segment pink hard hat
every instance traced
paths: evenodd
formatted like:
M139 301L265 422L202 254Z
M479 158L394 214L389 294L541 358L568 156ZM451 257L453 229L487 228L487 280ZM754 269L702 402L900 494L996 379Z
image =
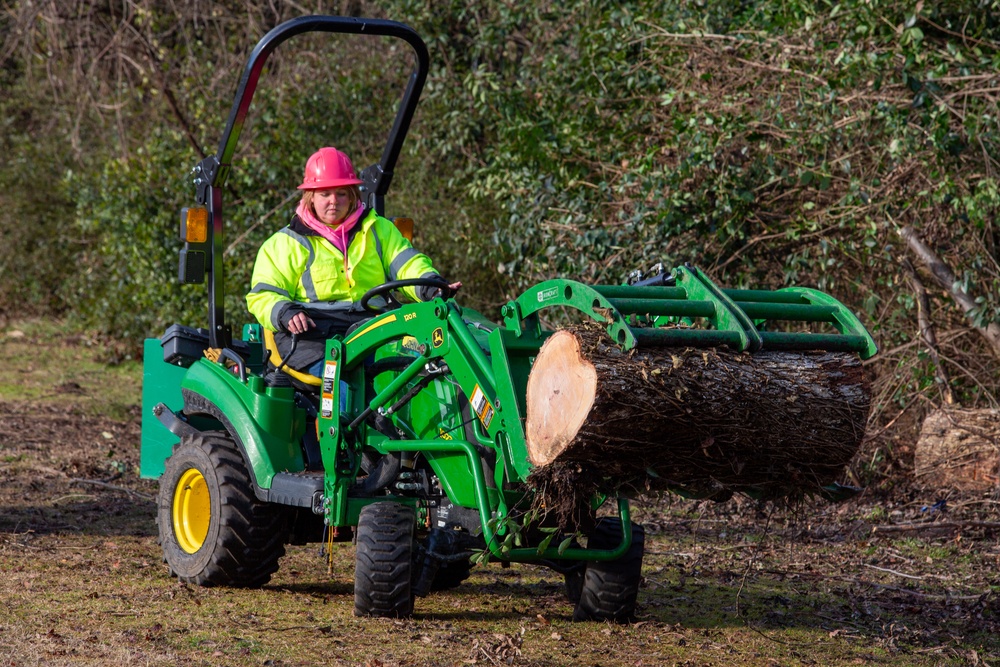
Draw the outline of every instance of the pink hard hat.
M303 181L298 189L310 190L363 184L362 180L358 178L351 162L346 154L333 147L324 147L315 152L308 160L305 167Z

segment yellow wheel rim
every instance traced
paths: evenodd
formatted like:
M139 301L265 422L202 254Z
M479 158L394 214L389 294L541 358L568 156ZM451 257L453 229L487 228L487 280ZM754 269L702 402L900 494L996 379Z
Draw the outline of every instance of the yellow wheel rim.
M187 553L194 554L202 547L208 533L211 511L211 497L206 480L199 470L192 468L185 471L180 477L175 488L172 509L172 523L178 545Z

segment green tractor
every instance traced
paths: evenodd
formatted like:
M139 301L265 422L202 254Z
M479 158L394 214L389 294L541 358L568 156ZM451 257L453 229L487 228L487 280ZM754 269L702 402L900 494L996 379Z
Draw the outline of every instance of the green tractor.
M428 50L412 28L389 21L309 15L277 26L259 42L246 65L218 152L195 167L198 205L182 211L180 281L208 284L208 329L173 324L161 337L145 340L141 468L142 477L159 479L158 528L166 564L181 581L206 586L260 587L270 581L288 544L356 542L355 614L399 617L413 613L414 598L458 585L469 576L472 560L545 564L563 575L576 620L626 621L634 615L644 548L644 529L631 521L628 499L597 494L590 506L603 509L584 535L564 534L540 521L533 529L524 516L532 505L525 423L526 387L536 356L551 332L541 326L539 314L550 308L573 309L603 328L622 351L644 346L728 346L738 350L815 348L848 351L867 358L876 352L873 341L853 315L830 297L806 290L770 292L720 289L694 267L683 267L631 285L590 286L569 280L554 280L533 287L504 307L500 325L449 298L377 308L373 299L416 281L393 281L367 293L362 303L373 315L346 335L326 341L325 369L319 383L306 387L270 362L267 334L258 324L245 324L237 339L223 313L223 186L264 61L284 40L308 31L386 36L406 41L417 56L380 163L361 172L368 204L383 214L386 193L428 69ZM828 334L758 332L757 323L769 319L828 321L836 331ZM680 320L706 322L705 326L673 326Z

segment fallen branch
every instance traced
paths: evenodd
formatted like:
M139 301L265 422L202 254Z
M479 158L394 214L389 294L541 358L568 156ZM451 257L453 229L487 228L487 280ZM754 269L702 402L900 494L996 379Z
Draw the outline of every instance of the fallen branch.
M911 250L924 264L941 287L951 294L955 301L971 321L971 313L976 310L977 306L975 299L964 289L960 285L953 272L920 238L915 230L909 226L905 226L900 231L900 235L905 239ZM991 322L985 326L976 325L973 321L972 325L990 345L995 355L1000 359L1000 326L995 322Z
M151 496L124 487L113 485L108 483L95 480L90 480L78 478L71 478L70 483L73 484L86 484L93 485L112 490L123 492L131 496L134 496L146 500L154 500Z
M992 590L970 595L955 595L948 592L943 594L925 593L909 589L879 583L858 578L839 575L830 575L814 572L798 572L768 569L758 571L763 574L775 574L783 576L795 576L806 578L845 582L850 584L868 586L876 588L905 594L924 599L938 601L954 601L979 600L992 594Z
M953 595L949 593L941 594L933 594L923 593L909 589L872 582L860 579L854 579L845 577L841 580L875 587L880 589L892 591L930 600L941 601L970 600L978 600L990 594L991 591L985 591L979 594L967 595Z
M888 573L905 578L917 580L922 580L925 578L921 576L912 575L904 573L894 570L888 568L884 568L868 564L864 564L864 566L878 571Z

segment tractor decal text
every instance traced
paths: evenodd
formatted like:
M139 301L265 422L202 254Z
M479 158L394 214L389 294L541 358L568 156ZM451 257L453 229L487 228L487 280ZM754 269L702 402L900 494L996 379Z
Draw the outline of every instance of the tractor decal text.
M490 423L494 414L494 409L490 402L487 398L477 383L474 389L470 401L471 406L485 428L488 429Z
M537 298L538 302L543 302L558 297L558 288L553 287L541 291L537 293Z
M329 419L332 415L332 410L334 401L333 392L334 381L337 376L337 361L327 360L325 364L322 387L321 416Z

